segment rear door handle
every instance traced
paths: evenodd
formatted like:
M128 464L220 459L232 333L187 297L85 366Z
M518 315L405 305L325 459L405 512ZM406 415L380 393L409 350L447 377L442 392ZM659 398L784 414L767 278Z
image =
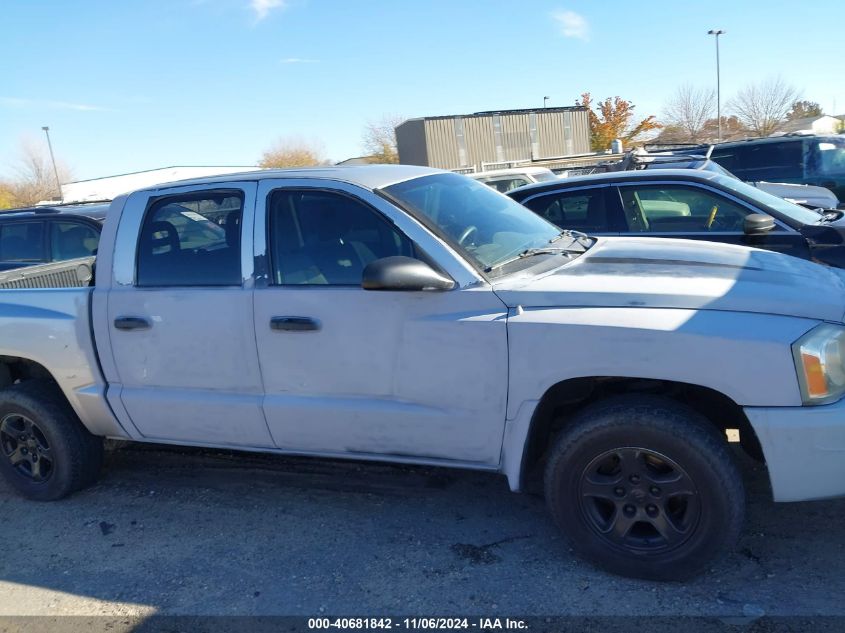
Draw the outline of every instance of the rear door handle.
M117 317L114 322L114 325L116 329L128 331L131 330L140 330L149 329L151 325L150 321L142 317L125 316L123 317Z
M277 316L271 318L270 323L271 329L277 331L316 331L320 329L320 325L317 320L309 317L287 316Z

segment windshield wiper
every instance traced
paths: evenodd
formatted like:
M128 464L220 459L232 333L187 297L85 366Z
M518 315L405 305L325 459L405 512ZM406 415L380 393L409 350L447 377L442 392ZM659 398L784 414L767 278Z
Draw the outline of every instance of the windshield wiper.
M483 270L487 273L491 272L496 269L518 260L538 255L547 254L555 255L556 254L563 254L567 255L572 252L566 248L552 248L545 246L541 247L528 248L513 256L486 268Z
M585 248L585 249L592 245L593 238L587 234L580 231L569 229L564 229L555 237L549 241L550 244L554 243L566 237L571 239ZM585 244L580 240L587 240L588 244Z
M574 240L585 239L591 239L589 235L580 231L569 229L564 229L556 236L549 241L549 243L554 243L565 237L568 237Z

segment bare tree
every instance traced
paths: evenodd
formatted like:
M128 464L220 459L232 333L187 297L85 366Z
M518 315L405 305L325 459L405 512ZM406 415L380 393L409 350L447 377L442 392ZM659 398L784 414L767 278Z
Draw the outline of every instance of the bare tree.
M703 88L697 88L689 84L684 84L678 88L665 107L664 119L682 142L698 142L702 140L702 133L708 120L714 115L716 100L715 92L711 89Z
M785 120L794 103L798 100L800 93L792 86L788 84L780 77L771 77L759 83L749 85L744 88L729 102L728 106L744 126L756 136L769 136L778 130Z
M33 205L41 201L61 198L61 193L56 182L56 177L49 154L34 141L27 139L21 142L17 164L14 169L15 175L7 184L14 206L28 206ZM57 169L60 183L65 183L71 180L71 171L61 161L57 159Z
M380 119L367 122L363 136L363 145L366 152L371 158L372 163L399 163L399 159L395 129L405 118L394 114L390 115L383 115Z
M316 166L327 164L321 143L314 141L309 141L296 137L286 137L278 139L268 150L264 151L258 165L263 168L283 168Z

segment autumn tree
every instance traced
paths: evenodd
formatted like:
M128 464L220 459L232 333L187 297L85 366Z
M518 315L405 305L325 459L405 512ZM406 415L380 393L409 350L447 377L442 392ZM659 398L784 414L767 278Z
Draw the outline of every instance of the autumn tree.
M716 95L712 89L696 88L688 83L679 87L666 105L664 115L666 126L664 133L671 128L680 142L687 142L696 143L703 140L703 133L706 123L714 114L716 103Z
M270 148L264 151L257 165L262 168L287 168L316 166L327 164L321 145L316 142L294 137L279 138Z
M399 163L399 159L395 129L405 118L397 115L384 115L379 120L368 121L364 128L363 139L363 146L372 163L383 163L394 164Z
M71 180L71 171L58 159L55 171L49 154L35 142L30 140L21 141L17 163L14 169L14 176L6 183L7 191L11 193L12 206L31 206L41 201L61 198L61 193L56 181L56 170L61 183L65 183Z
M582 93L580 102L576 100L576 104L588 108L590 121L590 134L591 148L595 151L601 151L610 148L612 141L616 139L621 139L626 147L637 142L643 133L662 128L653 115L647 117L638 122L634 122L634 105L618 96L605 99L594 106L589 92Z
M776 132L787 118L789 112L798 99L799 95L798 91L779 77L774 77L746 86L728 103L728 108L749 131L757 136L768 136Z
M787 120L794 120L812 117L819 117L824 114L821 106L816 102L805 100L799 100L792 104L790 111L786 115Z
M0 209L8 209L16 206L14 192L11 184L4 182L0 182Z

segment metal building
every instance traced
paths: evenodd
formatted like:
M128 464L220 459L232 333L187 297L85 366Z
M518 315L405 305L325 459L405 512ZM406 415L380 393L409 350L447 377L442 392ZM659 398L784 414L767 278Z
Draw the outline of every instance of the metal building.
M435 167L445 169L485 170L508 166L513 163L544 160L590 153L589 115L587 107L567 107L480 112L468 115L456 115L409 119L395 127L400 163Z

